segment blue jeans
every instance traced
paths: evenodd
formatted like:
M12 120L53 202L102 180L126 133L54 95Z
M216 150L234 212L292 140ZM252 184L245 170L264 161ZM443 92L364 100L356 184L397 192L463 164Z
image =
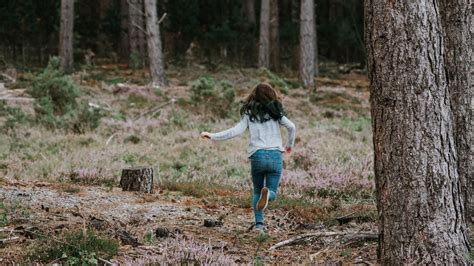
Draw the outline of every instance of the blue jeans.
M282 172L282 152L279 150L259 150L250 156L251 166L251 172L254 189L253 190L253 196L252 205L254 212L256 223L263 223L264 217L263 212L256 209L256 206L260 196L262 188L265 186L269 189L269 200L271 201L276 200L277 192Z

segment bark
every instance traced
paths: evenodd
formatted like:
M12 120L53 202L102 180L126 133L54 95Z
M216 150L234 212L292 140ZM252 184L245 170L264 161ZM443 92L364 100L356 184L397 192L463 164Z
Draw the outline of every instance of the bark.
M279 38L279 15L278 0L271 0L270 5L270 41L270 65L273 70L278 70L280 65Z
M316 6L315 5L314 16L314 76L318 76L319 74L319 68L318 51L318 46L317 27L317 19L316 19L318 7Z
M144 18L143 20L144 15L143 0L127 0L129 4L128 8L129 14L128 18L129 22L128 28L129 42L130 56L138 56L142 60L144 60L146 55L145 40L145 35L144 30L145 32Z
M128 60L128 57L130 52L129 47L129 43L128 28L129 24L128 19L129 13L127 0L120 0L120 8L121 20L120 43L119 50L120 56L122 60Z
M148 55L149 59L149 68L151 77L154 85L161 86L166 85L166 82L164 68L164 61L162 49L162 44L160 34L157 12L157 0L145 0L146 17L147 31Z
M445 53L446 71L451 102L454 117L455 139L458 163L458 170L461 183L461 189L464 200L465 214L466 221L472 221L473 210L472 199L472 183L474 179L472 172L473 153L472 138L471 110L470 105L473 98L471 70L472 72L472 49L473 41L470 30L471 16L471 6L468 0L440 0L440 10L443 23L445 46Z
M71 72L73 67L73 41L74 19L74 0L61 0L61 7L60 30L60 42L59 47L60 65L62 70L66 72Z
M153 168L149 167L141 167L139 168L131 168L123 169L120 182L120 185L123 191L138 191L148 193L153 193Z
M378 214L379 218L379 257L381 265L395 265L406 264L463 265L468 264L468 246L460 194L460 182L457 170L451 106L449 99L443 56L444 42L439 16L437 1L419 1L365 0L366 43L371 96L371 110L373 122L374 159Z
M255 4L255 0L242 0L244 1L243 5L244 11L245 16L246 16L249 23L253 25L256 24Z
M315 38L314 35L315 31L314 26L315 26L314 17L314 4L313 0L301 0L300 23L300 63L299 68L300 80L305 88L314 88L314 53L315 51L314 46L314 42Z
M261 3L260 26L259 49L258 67L264 67L269 68L270 58L269 59L270 47L269 37L270 33L270 0L262 0Z

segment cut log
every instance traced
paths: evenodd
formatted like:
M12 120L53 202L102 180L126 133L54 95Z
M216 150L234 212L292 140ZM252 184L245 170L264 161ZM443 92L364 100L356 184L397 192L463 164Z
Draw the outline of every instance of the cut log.
M127 168L122 170L122 173L120 183L121 188L125 191L138 191L146 193L153 193L153 168L149 167L137 167L135 168Z

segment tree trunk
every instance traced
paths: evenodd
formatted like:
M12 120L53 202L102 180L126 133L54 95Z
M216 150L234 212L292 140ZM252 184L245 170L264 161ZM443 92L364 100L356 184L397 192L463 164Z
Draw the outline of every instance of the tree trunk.
M317 27L317 20L316 18L318 10L317 6L315 6L314 17L314 57L314 76L318 76L319 74L319 68L318 51L318 46Z
M271 0L270 6L270 65L273 70L279 70L280 63L279 40L279 15L278 0Z
M130 54L132 61L137 59L142 63L146 56L145 49L145 36L144 32L145 30L144 21L143 4L143 0L127 0L129 4L128 8L129 14L129 24L128 29Z
M121 24L120 38L120 42L119 51L121 59L125 61L125 60L128 61L129 57L130 50L129 49L129 40L128 31L129 23L128 21L129 13L127 0L120 0L120 9L121 19L120 26Z
M457 171L451 107L449 99L443 54L443 37L436 1L417 1L365 0L366 41L371 97L371 110L373 122L374 161L379 223L379 258L382 265L414 264L419 265L466 265L468 261L468 246L459 187L460 183Z
M253 25L256 23L255 4L255 0L242 0L244 1L243 5L244 11L245 16L246 16L249 23Z
M122 173L120 183L120 185L123 191L138 191L146 193L153 193L153 168L149 167L141 167L139 168L130 168L122 169Z
M158 20L157 13L157 0L145 0L146 19L147 31L148 54L149 58L149 68L151 77L154 85L158 86L162 86L166 85L166 82L164 68L164 63L160 33Z
M473 98L471 69L472 71L472 50L473 40L470 31L471 8L469 0L440 0L440 10L442 18L444 31L446 72L448 81L448 86L454 118L455 139L458 162L458 171L461 182L461 189L464 200L465 214L466 221L472 221L472 190L470 190L474 177L472 174L472 155L474 151L472 144L472 129L470 107Z
M302 83L305 88L314 88L314 42L315 38L314 35L315 31L314 26L315 26L314 15L314 0L301 0L300 23L300 62L299 69L300 79Z
M65 72L71 72L73 67L73 40L74 18L74 0L61 0L61 7L60 30L60 40L59 49L60 63L61 69Z
M260 27L259 48L259 52L258 67L264 67L269 68L270 58L269 60L270 45L269 41L270 29L270 0L262 0L261 3Z

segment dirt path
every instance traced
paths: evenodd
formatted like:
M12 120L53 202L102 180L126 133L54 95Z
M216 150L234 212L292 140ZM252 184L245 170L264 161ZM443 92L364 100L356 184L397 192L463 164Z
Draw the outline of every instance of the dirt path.
M119 257L138 257L148 254L150 245L155 245L163 240L156 238L153 243L145 243L145 235L149 232L153 232L158 228L165 228L172 232L178 232L186 238L224 250L225 254L236 258L239 263L251 263L256 254L256 233L248 230L252 220L252 210L214 204L210 208L203 200L166 193L157 193L150 195L142 195L109 188L84 186L71 188L66 186L47 184L5 186L0 188L0 199L15 217L10 223L16 227L33 228L45 234L59 233L63 230L80 228L91 226L108 234L114 234L118 232L125 232L136 238L139 245L135 247L124 245L120 248ZM267 251L269 246L307 231L297 229L287 214L277 211L269 211L268 219L269 227L268 233L270 237L262 246L258 256L262 257L266 263L300 263L309 262L309 255L325 249L324 241L305 243L301 245L285 247L272 251ZM349 262L355 259L369 261L374 259L374 245L366 243L355 249L345 247L346 253L341 257L331 253L341 252L336 246L320 254L318 261ZM6 249L0 249L0 257L15 259L19 255L24 255L24 247L29 242L25 240ZM223 220L223 226L209 227L203 226L204 219ZM373 225L368 224L366 230L373 229ZM342 258L334 260L334 256Z

